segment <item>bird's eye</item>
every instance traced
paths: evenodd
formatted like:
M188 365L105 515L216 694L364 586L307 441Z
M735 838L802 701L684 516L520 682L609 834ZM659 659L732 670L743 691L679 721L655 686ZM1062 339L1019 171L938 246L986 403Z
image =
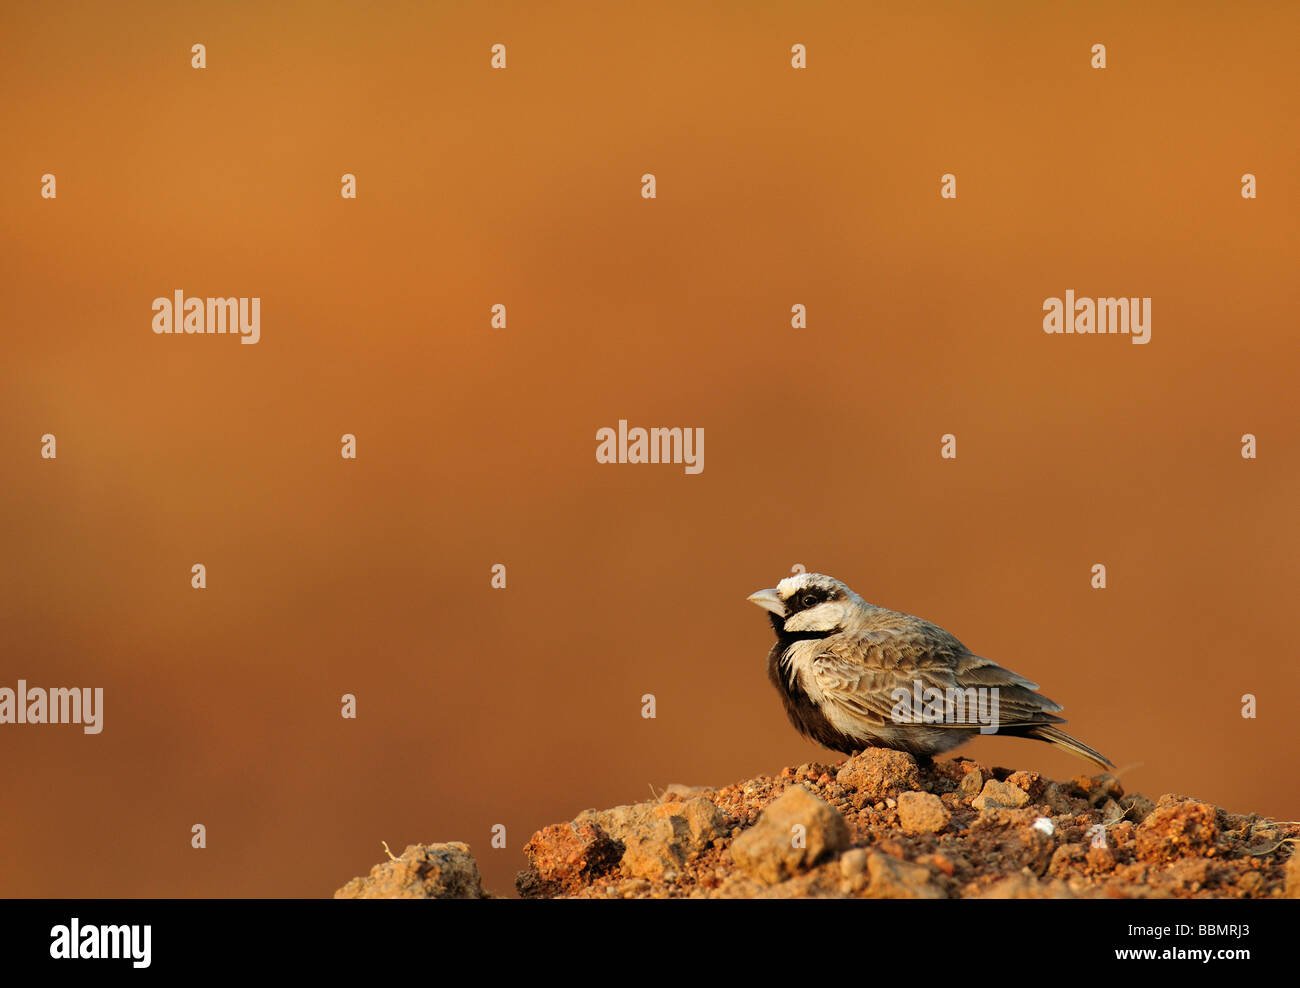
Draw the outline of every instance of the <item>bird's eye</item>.
M817 598L811 594L807 594L802 599L803 606L810 607L817 603Z

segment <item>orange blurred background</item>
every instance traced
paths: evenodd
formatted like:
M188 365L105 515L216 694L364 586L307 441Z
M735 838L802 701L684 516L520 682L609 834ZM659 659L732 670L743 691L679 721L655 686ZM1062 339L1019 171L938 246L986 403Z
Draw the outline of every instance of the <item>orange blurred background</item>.
M492 890L509 894L530 833L585 808L642 800L669 782L719 785L833 755L797 737L765 675L769 622L745 597L801 565L842 578L870 601L932 619L1064 704L1070 731L1116 760L1128 790L1184 793L1283 819L1300 818L1295 703L1297 202L1296 5L1007 5L599 4L5 5L0 200L4 215L0 414L0 686L103 686L105 728L0 726L0 896L324 896L383 857L379 842L468 841ZM151 301L173 293L261 297L261 341L153 335ZM1042 302L1065 294L1152 296L1152 342L1043 334ZM618 423L705 428L705 468L598 465L595 432ZM1068 778L1089 766L1044 744L981 737L957 753ZM940 175L957 175L958 199L940 199ZM357 461L339 457L341 434L357 435ZM508 566L508 589L490 588L492 563ZM957 435L958 459L939 458L942 434ZM1258 175L1259 199L1239 195L1244 172ZM495 42L507 44L508 69L488 67ZM1093 43L1107 44L1108 68L1089 68ZM808 329L789 328L793 304L808 306ZM340 718L340 696L357 695L358 719ZM45 432L57 435L58 460L39 458ZM790 68L792 44L808 46L808 69ZM208 566L208 589L190 588L193 563ZM1258 460L1240 457L1245 432L1258 435ZM57 175L57 200L39 196L44 172ZM346 172L357 175L359 199L339 197ZM207 45L207 69L190 68L192 44ZM488 326L496 302L508 306L508 328ZM1108 566L1109 588L1090 588L1096 562ZM189 847L193 824L207 826L207 849ZM657 199L640 198L645 172L657 175ZM641 718L642 694L656 694L657 719ZM1239 713L1246 692L1258 695L1258 719ZM507 826L508 847L490 848L492 825Z

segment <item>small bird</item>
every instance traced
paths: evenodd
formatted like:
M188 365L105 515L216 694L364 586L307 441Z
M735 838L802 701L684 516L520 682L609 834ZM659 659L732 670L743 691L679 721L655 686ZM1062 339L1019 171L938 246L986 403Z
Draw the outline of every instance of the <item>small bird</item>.
M1037 684L969 651L956 637L926 620L870 604L838 580L822 574L803 573L781 580L775 588L760 590L747 599L767 610L778 639L768 654L768 676L781 695L790 721L802 734L831 749L847 754L871 746L891 748L925 758L952 749L978 733L997 733L1049 742L1106 769L1114 767L1106 757L1052 725L1066 722L1053 713L1062 707L1039 693Z

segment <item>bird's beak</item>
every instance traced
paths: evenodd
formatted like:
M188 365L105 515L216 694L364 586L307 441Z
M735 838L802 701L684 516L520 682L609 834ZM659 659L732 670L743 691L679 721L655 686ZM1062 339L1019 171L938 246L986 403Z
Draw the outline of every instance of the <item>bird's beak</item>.
M747 599L779 617L784 618L786 614L786 609L775 589L764 589L750 595Z

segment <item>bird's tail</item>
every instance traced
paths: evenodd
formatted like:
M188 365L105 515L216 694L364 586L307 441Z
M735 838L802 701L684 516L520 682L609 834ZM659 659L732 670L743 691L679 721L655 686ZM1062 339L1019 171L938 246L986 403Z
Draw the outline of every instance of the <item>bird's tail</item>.
M1044 741L1060 747L1105 769L1113 769L1114 765L1105 756L1073 737L1051 725L1034 725L1024 730L1023 736Z

